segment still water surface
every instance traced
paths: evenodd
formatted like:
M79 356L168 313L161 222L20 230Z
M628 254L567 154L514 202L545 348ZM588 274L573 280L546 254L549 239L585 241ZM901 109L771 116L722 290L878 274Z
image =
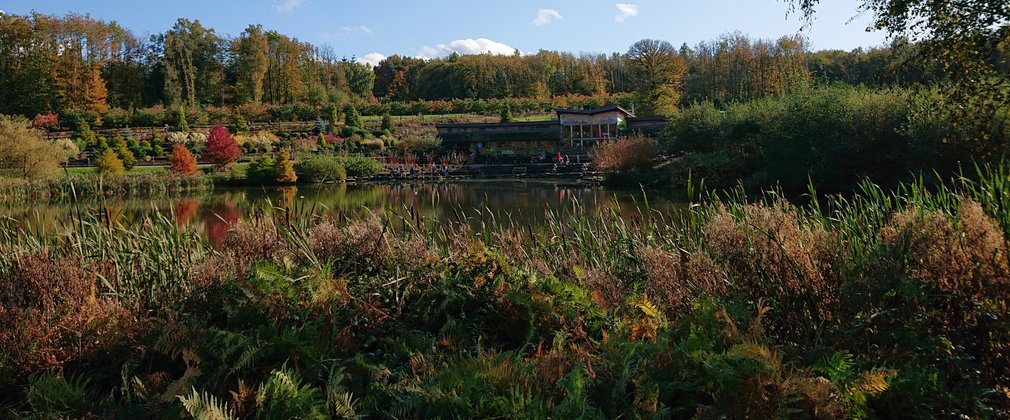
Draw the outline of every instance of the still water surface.
M23 203L0 203L0 217L29 230L54 234L65 233L78 210L85 212L100 212L107 208L112 219L127 225L138 223L146 217L159 213L172 219L181 228L198 232L214 244L220 244L232 224L272 208L293 208L296 212L353 217L372 212L398 219L398 215L406 217L414 210L427 220L452 220L461 211L472 216L482 209L488 214L494 213L500 222L509 220L520 225L538 225L543 224L548 210L574 217L581 212L592 214L605 209L617 209L627 218L643 207L643 191L619 190L554 182L492 181L444 183L335 185L312 187L224 189L169 198L138 199L81 200L76 203L64 200ZM650 190L647 194L651 210L667 213L675 211L683 206L665 192ZM583 210L572 213L576 201Z

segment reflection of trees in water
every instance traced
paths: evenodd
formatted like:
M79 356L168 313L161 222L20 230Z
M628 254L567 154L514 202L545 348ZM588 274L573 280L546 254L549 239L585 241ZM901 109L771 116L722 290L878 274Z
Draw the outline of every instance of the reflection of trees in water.
M196 215L200 204L196 199L184 199L174 204L174 212L177 226L181 228L189 224Z
M221 245L231 226L242 218L243 214L242 210L232 201L226 198L222 198L205 204L201 209L201 218L203 219L206 236L210 243L217 247Z
M619 191L548 183L517 181L498 182L334 185L275 188L222 189L210 193L173 199L83 200L78 204L82 212L100 214L107 206L111 221L127 224L136 223L157 211L174 218L178 226L185 229L202 229L213 244L220 244L232 224L239 220L251 218L257 212L269 212L272 208L292 208L292 218L310 212L317 214L357 218L370 211L390 217L393 226L400 228L400 217L410 220L417 216L426 221L455 220L457 213L467 217L475 224L494 220L501 224L530 225L543 225L546 210L550 210L563 221L596 216L597 212L615 210L627 219L636 216L642 203L640 191ZM57 201L26 204L0 203L0 216L13 219L28 230L47 233L65 233L76 216L75 203ZM670 213L677 205L671 200L658 194L649 195L651 208Z

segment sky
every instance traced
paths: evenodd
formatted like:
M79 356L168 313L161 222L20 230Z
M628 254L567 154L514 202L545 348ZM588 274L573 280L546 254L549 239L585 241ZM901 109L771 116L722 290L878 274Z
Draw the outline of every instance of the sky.
M801 33L810 40L812 49L850 49L883 45L887 43L886 33L865 31L871 16L858 10L862 0L832 0L819 5L814 21L804 28L804 22L797 13L790 14L787 0L610 0L444 0L440 1L390 0L349 1L339 0L6 0L0 2L0 12L26 14L32 11L61 15L72 11L104 20L113 20L140 35L161 33L167 30L181 17L198 20L221 35L238 36L251 22L318 46L329 43L338 54L374 64L383 57L395 54L427 58L457 53L535 53L539 49L595 53L625 52L633 42L647 38L666 40L677 46L686 43L692 46L726 33L738 31L756 38L772 38Z

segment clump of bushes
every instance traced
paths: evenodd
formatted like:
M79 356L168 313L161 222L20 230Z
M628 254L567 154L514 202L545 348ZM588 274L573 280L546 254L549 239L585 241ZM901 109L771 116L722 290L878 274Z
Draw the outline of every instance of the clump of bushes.
M273 183L277 176L275 168L275 161L273 157L269 155L263 155L251 161L246 169L246 180L253 183L262 184L268 184Z
M312 155L301 158L295 166L295 170L300 181L308 183L324 183L344 181L348 173L337 157L329 155Z
M335 158L339 164L345 168L347 176L360 177L366 177L378 174L382 171L383 167L380 162L373 158L365 156L339 156Z

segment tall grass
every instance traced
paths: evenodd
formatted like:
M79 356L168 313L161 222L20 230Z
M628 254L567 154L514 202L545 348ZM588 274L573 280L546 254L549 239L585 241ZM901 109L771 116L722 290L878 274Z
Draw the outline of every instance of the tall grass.
M53 178L35 179L0 177L0 198L7 200L30 200L56 198L88 197L116 197L129 196L154 197L170 195L182 192L206 190L212 189L214 185L214 178L205 176L191 176L187 177L162 174L150 174L113 177L103 177L91 174L77 174Z
M819 197L812 186L808 204L794 206L772 191L753 201L740 189L718 192L692 186L695 204L679 213L653 211L644 193L632 217L613 207L593 213L574 200L564 211L547 211L544 225L521 224L522 218L481 208L456 210L448 217L426 216L414 208L391 209L359 219L321 215L313 205L279 206L235 227L218 250L159 216L135 226L117 226L101 215L78 215L68 235L43 237L0 223L0 384L12 416L71 417L151 414L238 417L618 417L935 416L1003 417L1010 413L1010 338L1007 168L992 167L936 185L920 179L889 191L865 181L854 195Z

